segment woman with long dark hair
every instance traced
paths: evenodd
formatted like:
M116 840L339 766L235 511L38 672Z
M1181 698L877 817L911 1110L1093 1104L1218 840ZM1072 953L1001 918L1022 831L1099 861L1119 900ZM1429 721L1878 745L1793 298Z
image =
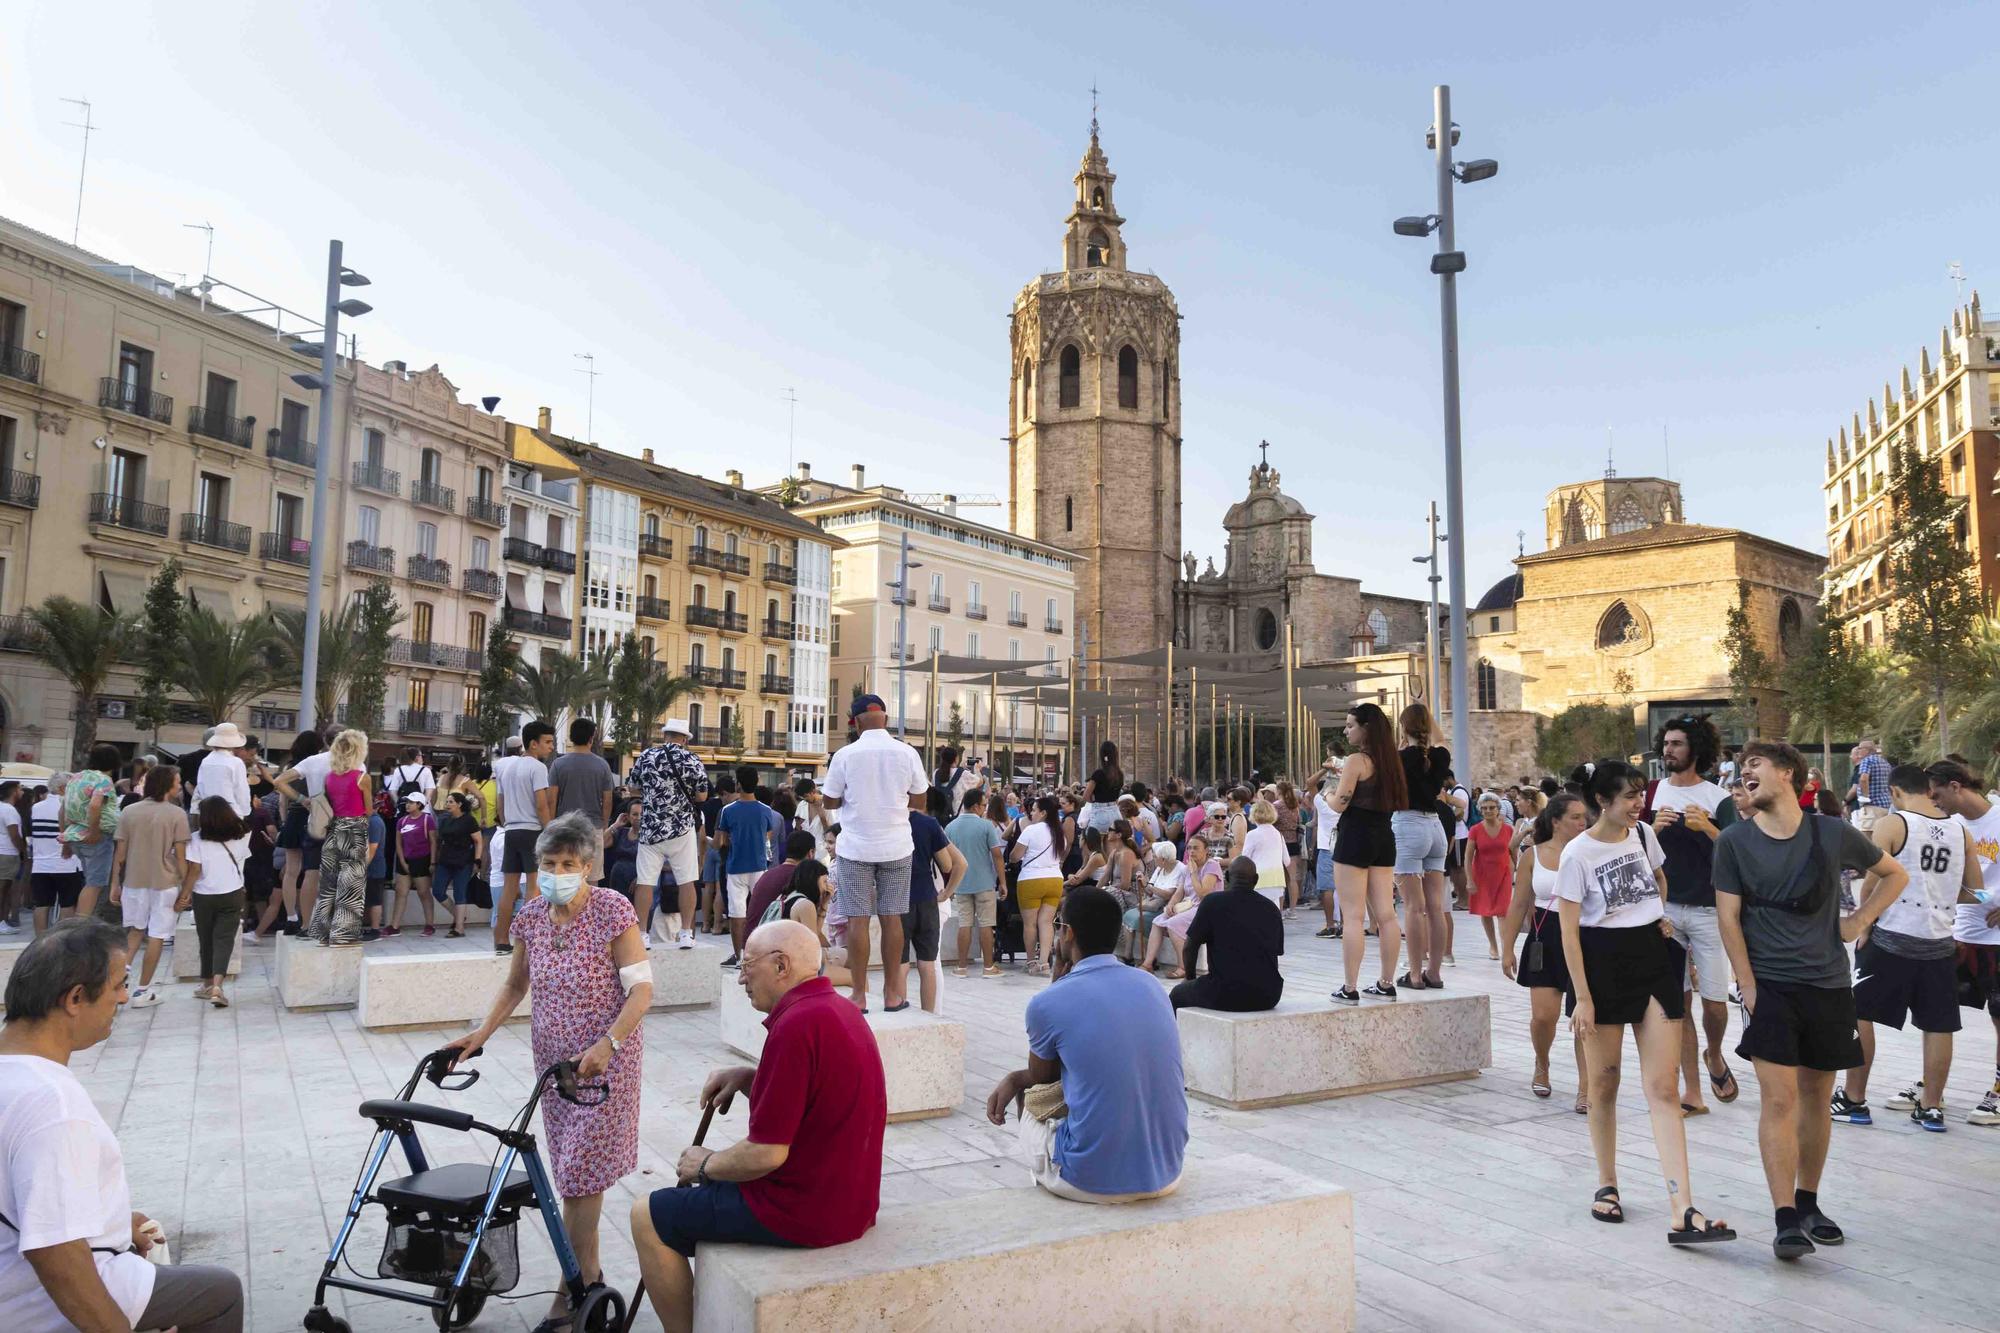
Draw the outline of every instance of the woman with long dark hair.
M1334 846L1334 874L1342 915L1349 924L1360 922L1370 911L1379 925L1380 977L1363 992L1356 989L1367 942L1360 931L1348 930L1343 939L1344 984L1330 998L1340 1003L1358 1003L1364 994L1393 1001L1397 993L1393 978L1402 936L1392 908L1396 846L1391 826L1391 811L1404 808L1407 797L1404 772L1385 713L1374 703L1362 703L1346 714L1345 736L1352 752L1343 765L1339 785L1328 804L1340 818Z
M312 900L317 891L322 843L307 836L309 799L324 792L329 766L322 737L316 730L299 731L291 747L289 762L278 783L282 810L276 846L284 860L278 893L272 895L250 942L262 942L276 925L285 933L297 936L303 932L307 910L301 905ZM295 792L285 784L296 781L303 789ZM281 909L286 921L276 922Z
M1535 817L1515 870L1513 897L1503 925L1502 971L1531 992L1530 1035L1536 1058L1530 1090L1540 1099L1551 1096L1550 1053L1561 1012L1574 1009L1575 996L1564 957L1560 917L1556 902L1556 883L1561 851L1591 823L1582 799L1564 792L1551 799ZM1572 1038L1579 1079L1574 1109L1580 1114L1588 1113L1588 1063L1585 1043L1580 1033ZM1516 963L1514 940L1532 914L1532 922Z
M1404 801L1389 816L1396 850L1394 876L1406 908L1405 934L1409 944L1410 969L1398 981L1411 989L1442 988L1440 968L1447 950L1447 896L1445 869L1450 840L1439 814L1439 801L1452 765L1449 750L1432 744L1436 733L1432 716L1422 703L1411 703L1398 717L1405 744L1397 754L1404 778Z
M1736 1232L1703 1216L1694 1205L1682 1111L1678 1095L1685 956L1665 915L1664 856L1652 831L1639 821L1646 785L1643 773L1620 760L1599 761L1585 781L1585 798L1596 814L1595 823L1565 846L1560 857L1556 883L1565 961L1575 991L1574 1028L1587 1041L1591 1080L1588 1116L1599 1181L1590 1216L1605 1223L1625 1220L1616 1180L1616 1117L1624 1028L1633 1025L1655 1144L1675 1221L1667 1237L1676 1246L1735 1239Z
M1118 814L1117 802L1124 789L1125 780L1116 743L1106 740L1100 747L1098 768L1092 772L1086 785L1086 802L1080 820L1081 826L1108 830Z
M1025 951L1031 960L1025 969L1028 975L1046 975L1049 952L1053 944L1054 918L1062 897L1064 881L1061 867L1066 848L1064 827L1060 806L1054 798L1045 796L1036 803L1037 818L1031 822L1024 820L1021 833L1008 858L1021 866L1015 894L1022 916Z

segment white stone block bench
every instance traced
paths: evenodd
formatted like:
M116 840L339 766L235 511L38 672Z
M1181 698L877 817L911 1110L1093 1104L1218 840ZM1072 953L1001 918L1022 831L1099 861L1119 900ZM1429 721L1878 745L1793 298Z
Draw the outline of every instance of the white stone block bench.
M1308 1330L1342 1333L1355 1327L1355 1285L1351 1198L1345 1190L1256 1157L1242 1155L1189 1163L1178 1191L1161 1199L1115 1206L1070 1203L1031 1186L882 1210L874 1227L855 1243L830 1248L793 1250L737 1245L703 1245L695 1261L695 1328L703 1333L769 1333L805 1329L867 1329L879 1333L988 1333L1014 1322L1005 1312L1023 1310L1024 1275L1069 1274L1046 1308L1026 1320L1081 1330Z
M183 913L176 928L172 943L172 975L177 980L198 980L206 984L206 978L200 974L200 944L191 913ZM239 930L225 973L229 977L240 976L244 949Z
M915 1006L893 1014L880 1011L878 994L866 1020L875 1037L884 1069L889 1122L941 1117L952 1113L964 1099L965 1025L924 1011ZM724 1044L754 1061L760 1057L766 1035L763 1025L765 1015L756 1011L732 972L721 993L720 1032Z
M649 954L653 977L652 1009L706 1008L716 1004L727 980L728 988L738 990L735 972L720 967L727 954L721 947L698 941L693 948L683 950L670 943L649 942Z
M1406 991L1397 1002L1364 1002L1358 1006L1333 1005L1321 995L1286 999L1275 1010L1245 1014L1184 1007L1177 1015L1187 1089L1192 1095L1236 1109L1253 1109L1472 1077L1492 1063L1489 999L1483 994L1422 995Z
M484 951L424 953L372 956L359 947L350 951L361 955L357 1001L360 1025L373 1031L429 1027L467 1027L483 1019L511 968L511 958ZM513 1018L527 1017L532 1006L532 994L514 1010Z
M402 918L394 923L407 932L421 932L424 924L422 904L416 891L412 890L406 897ZM454 905L448 900L442 903L432 901L433 920L440 933L448 929L453 918ZM468 903L466 909L467 926L490 925L492 910ZM385 912L394 908L393 882L385 900Z
M363 958L363 949L325 947L307 938L282 934L276 935L276 984L281 1003L289 1010L302 1011L355 1008L359 998Z

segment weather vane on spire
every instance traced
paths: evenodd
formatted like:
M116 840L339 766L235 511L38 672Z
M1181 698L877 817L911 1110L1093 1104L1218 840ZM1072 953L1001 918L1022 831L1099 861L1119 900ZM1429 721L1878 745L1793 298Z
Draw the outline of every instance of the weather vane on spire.
M1092 114L1090 128L1091 136L1094 141L1099 135L1098 112L1098 90L1093 80L1091 89L1092 101Z

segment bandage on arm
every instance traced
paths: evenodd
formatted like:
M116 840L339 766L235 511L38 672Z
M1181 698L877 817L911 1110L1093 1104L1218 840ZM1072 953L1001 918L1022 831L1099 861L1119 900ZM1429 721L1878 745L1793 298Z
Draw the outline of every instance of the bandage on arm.
M622 991L629 995L638 984L650 984L653 979L650 961L640 961L621 967L618 974Z

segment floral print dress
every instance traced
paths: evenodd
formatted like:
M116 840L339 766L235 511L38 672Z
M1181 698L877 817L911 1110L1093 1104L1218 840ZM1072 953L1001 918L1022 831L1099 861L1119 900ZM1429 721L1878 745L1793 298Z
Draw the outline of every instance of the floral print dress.
M551 920L549 899L540 896L525 903L511 922L510 939L526 949L533 1006L531 1024L532 1045L537 1074L560 1061L577 1059L604 1036L626 1001L609 946L618 935L637 924L631 902L619 894L594 888L569 922L559 927ZM643 1024L624 1043L599 1081L608 1084L609 1094L600 1106L582 1106L562 1100L552 1082L542 1098L543 1135L557 1192L566 1199L598 1194L636 1169L643 1035Z

